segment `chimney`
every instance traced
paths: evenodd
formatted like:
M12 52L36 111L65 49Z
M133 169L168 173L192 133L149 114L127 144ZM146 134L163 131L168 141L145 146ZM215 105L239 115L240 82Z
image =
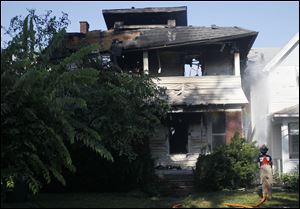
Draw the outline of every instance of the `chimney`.
M80 33L82 33L86 34L89 30L89 25L87 21L80 21Z

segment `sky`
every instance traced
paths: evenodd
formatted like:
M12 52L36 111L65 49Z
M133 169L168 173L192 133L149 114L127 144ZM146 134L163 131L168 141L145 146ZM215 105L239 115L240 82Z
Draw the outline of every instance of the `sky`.
M106 26L102 14L102 9L119 9L135 7L135 8L154 7L162 7L187 6L188 25L199 26L210 26L213 24L220 26L238 26L247 29L259 32L258 36L253 46L255 48L283 47L299 30L299 1L18 1L1 1L1 26L8 27L11 18L17 15L21 15L24 17L28 14L26 9L36 9L38 14L45 14L45 10L52 10L54 15L61 16L61 12L67 13L71 22L67 29L68 32L79 32L79 21L88 21L90 26L90 30L106 30ZM3 35L3 31L1 28L1 40L7 39Z

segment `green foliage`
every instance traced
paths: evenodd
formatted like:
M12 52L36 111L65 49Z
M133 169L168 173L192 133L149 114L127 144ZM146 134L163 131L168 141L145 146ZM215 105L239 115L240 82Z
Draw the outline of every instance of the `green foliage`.
M81 114L80 117L89 117L89 124L97 130L101 130L104 143L108 147L113 151L118 153L119 156L126 155L129 159L134 160L136 156L132 144L135 143L143 143L143 140L151 135L156 126L160 123L160 120L166 115L167 105L159 97L159 91L149 77L132 75L124 73L118 73L111 71L100 71L99 79L96 86L90 92L91 93L86 100L93 111L86 111Z
M259 153L257 148L254 143L246 143L245 139L239 137L237 132L232 139L232 142L229 144L221 147L209 155L200 155L197 161L196 165L195 178L196 184L198 189L204 191L215 191L225 189L225 188L232 189L240 187L250 187L258 171L257 164L255 160Z
M32 192L36 194L42 187L44 183L49 184L53 177L63 185L67 184L63 174L65 170L75 172L75 167L69 150L74 144L83 146L97 154L98 158L107 160L111 163L117 158L122 159L133 166L124 167L124 171L136 175L139 183L150 165L139 159L142 155L134 147L145 143L145 139L149 138L156 126L165 115L168 108L167 103L159 98L163 91L155 85L151 78L143 75L139 76L115 71L109 68L103 68L99 61L91 59L91 54L97 53L98 45L87 46L73 53L67 51L64 44L65 28L68 22L66 14L57 20L55 16L51 17L51 11L44 16L37 16L34 10L30 10L28 16L23 20L19 17L12 18L11 27L7 30L7 34L14 34L6 48L1 51L1 180L8 183L8 179L25 181L29 186Z
M70 20L68 18L68 14L62 12L62 15L59 17L53 16L51 10L47 10L45 14L38 15L34 9L31 9L27 11L29 13L23 20L21 16L16 16L11 19L9 28L5 30L5 34L9 35L12 39L11 43L4 43L9 46L14 42L14 44L22 44L26 47L28 47L32 50L39 49L37 50L41 51L49 46L57 32L65 28L70 24ZM17 43L13 40L19 39L22 35L22 43ZM27 42L30 42L30 45L25 45L29 43Z
M297 166L289 173L285 173L278 177L280 178L278 180L286 189L294 191L299 191L299 166Z
M45 51L40 51L47 42L41 43L40 33L45 33L49 23L38 18L31 12L21 23L22 27L5 49L1 53L1 162L1 179L5 182L24 180L35 195L43 185L42 180L49 184L52 176L62 183L66 183L61 173L64 167L71 171L76 171L66 145L74 142L74 138L81 134L82 142L103 157L112 160L112 156L100 142L100 134L84 123L80 123L82 131L78 131L74 124L74 117L75 111L86 109L86 101L80 97L81 87L95 83L98 73L95 69L78 68L71 71L65 66L66 62L54 63L44 58L55 51L52 47L56 48L62 40L66 30L56 31L54 25L64 25L64 23L54 23L51 34L53 39L47 40L54 45L48 45ZM79 51L65 61L71 62L87 55L87 52Z
M98 157L96 153L87 148L75 143L69 147L70 152L75 165L77 169L77 173L64 172L65 179L68 183L67 187L62 187L56 182L53 183L44 188L45 192L106 192L127 192L136 189L141 189L148 192L151 188L148 186L152 183L154 175L154 165L149 150L148 144L145 140L143 144L137 143L132 148L136 157L134 160L129 158L125 155L120 156L117 151L111 151L114 161L108 161Z

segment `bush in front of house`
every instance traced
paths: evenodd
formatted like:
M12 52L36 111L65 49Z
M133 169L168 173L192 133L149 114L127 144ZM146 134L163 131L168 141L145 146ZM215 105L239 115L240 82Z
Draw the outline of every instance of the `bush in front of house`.
M285 173L283 174L279 177L279 181L283 184L284 188L288 189L289 190L295 191L299 191L299 167L296 167L293 171L289 173Z
M70 152L75 165L77 169L76 173L67 172L67 170L63 173L66 180L66 186L63 186L56 181L55 180L43 188L42 192L50 193L65 192L128 192L134 190L140 190L151 193L154 189L152 183L154 177L154 166L149 147L146 141L142 144L136 144L134 147L134 151L137 155L135 159L130 161L126 156L119 156L118 153L111 152L114 158L114 162L99 158L96 153L89 149L78 144L73 144L70 148Z
M244 138L241 138L237 132L232 139L232 141L230 144L222 146L218 148L212 153L208 155L199 155L196 165L196 169L194 173L195 177L195 183L198 190L203 191L216 191L224 189L234 189L242 187L248 187L252 186L255 179L257 175L258 169L256 159L259 153L258 149L254 143L247 143Z

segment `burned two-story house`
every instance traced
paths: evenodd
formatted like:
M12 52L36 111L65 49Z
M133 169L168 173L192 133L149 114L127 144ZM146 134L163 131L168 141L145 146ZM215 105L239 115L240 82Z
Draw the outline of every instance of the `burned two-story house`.
M230 141L236 131L244 136L247 123L244 119L244 109L248 102L241 87L241 79L247 60L247 55L259 33L238 27L224 27L213 25L208 27L187 25L187 7L169 7L167 8L139 8L102 10L107 29L103 31L97 30L89 31L89 23L80 21L80 33L70 33L69 38L72 44L70 48L91 43L99 43L100 53L111 58L116 65L125 71L136 73L144 73L154 77L159 77L155 81L158 85L167 88L168 101L172 108L168 117L168 125L159 127L150 142L151 151L157 167L175 167L183 169L190 169L195 166L196 160L200 153L209 153L217 147Z

